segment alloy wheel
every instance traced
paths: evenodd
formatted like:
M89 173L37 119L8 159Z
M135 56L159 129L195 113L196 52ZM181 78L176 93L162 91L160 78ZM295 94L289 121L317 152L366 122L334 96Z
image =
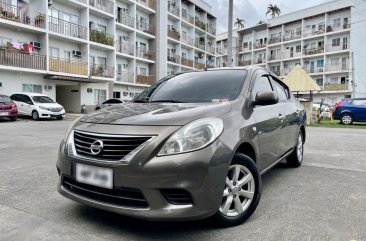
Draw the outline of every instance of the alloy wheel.
M38 117L38 112L36 111L35 110L32 114L32 118L35 120L37 120L39 116Z
M226 178L226 184L225 189L223 193L223 198L222 203L219 209L221 213L227 216L234 217L239 215L246 211L250 205L253 199L255 191L255 182L252 174L249 169L244 166L235 164L230 166L228 174Z
M352 121L352 117L349 115L344 115L342 118L342 123L347 125L351 123Z

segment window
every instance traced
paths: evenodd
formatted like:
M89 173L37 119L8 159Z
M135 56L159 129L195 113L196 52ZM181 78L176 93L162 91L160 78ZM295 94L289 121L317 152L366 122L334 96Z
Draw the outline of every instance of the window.
M0 46L2 47L6 47L8 42L10 42L11 44L12 40L11 39L6 37L1 37L0 35Z
M338 77L331 77L330 80L330 84L338 84Z
M50 47L49 48L49 55L54 58L59 58L59 50L58 48Z
M301 45L297 45L296 48L296 53L302 52L301 51Z
M40 93L42 93L42 85L25 84L24 84L22 86L22 92Z
M99 89L95 89L94 92L94 100L95 104L97 104L102 103L106 101L106 90Z
M121 92L115 92L117 91L113 92L113 98L115 98L120 99L121 97Z
M69 51L64 51L64 58L65 60L69 60L70 62L71 58L71 52Z
M341 25L341 18L336 18L338 19L334 19L333 22L333 26L336 27L340 27Z
M30 104L33 105L33 102L29 96L23 94L19 94L17 98L17 101Z
M278 95L279 101L286 101L288 98L288 94L284 87L272 77L274 88L276 91Z
M187 9L182 8L182 17L186 19L187 19Z
M332 47L339 46L340 46L340 38L336 38L332 39Z
M258 76L262 74L260 72L255 79L251 93L252 99L254 101L258 92L267 91L272 91L272 88L268 78L267 75L264 75L260 77Z
M98 31L103 33L106 34L106 26L99 24L98 23L97 28Z
M323 86L323 78L318 78L317 77L316 82L319 86Z
M352 103L354 105L366 106L366 99L362 100L353 100Z

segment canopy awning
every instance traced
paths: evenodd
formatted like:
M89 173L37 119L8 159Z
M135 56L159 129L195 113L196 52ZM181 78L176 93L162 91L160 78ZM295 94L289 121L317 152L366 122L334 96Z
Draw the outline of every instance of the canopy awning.
M296 65L291 71L284 79L283 82L289 87L292 92L299 92L316 91L320 91L321 89L319 86L309 75L300 65Z

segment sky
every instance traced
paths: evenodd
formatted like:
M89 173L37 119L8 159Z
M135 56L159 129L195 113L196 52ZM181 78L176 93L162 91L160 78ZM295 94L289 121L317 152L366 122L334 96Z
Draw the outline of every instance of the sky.
M268 17L264 14L267 12L267 8L270 3L275 4L281 9L281 15L306 8L323 3L330 0L233 0L234 4L234 12L233 17L235 22L236 18L245 19L245 26L248 27L253 26L261 20L266 21ZM228 4L228 0L204 0L208 3L213 6L213 13L217 18L217 33L227 32Z

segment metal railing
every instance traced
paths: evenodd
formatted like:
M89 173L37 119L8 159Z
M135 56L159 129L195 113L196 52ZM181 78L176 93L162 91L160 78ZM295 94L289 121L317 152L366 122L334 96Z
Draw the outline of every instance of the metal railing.
M324 84L324 91L337 91L348 90L349 86L348 84Z
M134 55L134 45L127 43L123 42L121 43L117 43L116 49L117 51L118 52L130 55Z
M294 52L286 51L283 53L283 57L284 59L291 58L301 57L301 52Z
M187 22L191 24L194 24L195 20L194 22L194 17L191 15L187 13L183 12L182 13L182 19L183 19Z
M114 12L114 3L108 0L89 0L89 5L97 8L108 13L113 14Z
M123 71L121 73L117 73L117 77L116 80L117 82L121 82L134 83L134 76L135 76L133 72Z
M91 41L107 45L112 46L114 46L114 36L94 29L90 29L90 38L89 36L90 41Z
M116 19L117 22L130 27L134 28L135 19L132 17L124 13L116 11L117 18Z
M288 41L297 39L301 38L302 35L301 32L301 31L294 34L288 34L284 35L283 41Z
M87 28L70 22L55 18L48 16L48 29L51 31L59 33L65 35L73 37L75 37L83 39L87 39Z
M46 70L46 56L34 54L24 53L19 50L12 50L1 48L0 49L0 65L4 65L9 66L25 68L42 70Z
M213 46L209 45L206 46L206 51L212 54L215 54L215 48Z
M255 58L254 60L254 64L261 64L266 63L266 59L264 58Z
M179 55L171 54L167 56L167 61L179 64L180 62L180 57Z
M243 46L239 46L239 52L244 52L251 51L252 50L252 46L250 45L245 47Z
M319 47L321 48L304 48L303 51L303 55L307 56L308 55L312 55L324 53L324 47Z
M255 44L254 47L254 49L256 49L264 48L268 45L266 43L262 43L262 45L260 42L259 44Z
M215 28L209 24L207 26L207 32L208 32L213 35L216 35L216 28Z
M339 31L340 30L348 29L350 28L350 24L348 22L344 22L342 23L337 24L331 23L327 24L327 29L326 27L327 32Z
M193 67L193 63L194 63L192 60L185 58L182 57L181 60L181 64L189 67Z
M180 33L178 31L170 29L168 29L168 37L178 40L180 39Z
M269 44L274 44L282 42L282 34L277 34L275 35L269 39Z
M241 66L247 66L252 64L252 61L250 60L245 60L241 61L238 61L238 65Z
M180 9L179 6L176 6L169 2L168 3L168 12L174 15L179 17L180 13Z
M45 28L46 26L46 15L41 13L35 13L23 12L19 7L9 4L0 1L0 18L3 19L28 25L40 28Z
M156 1L154 0L136 0L136 2L144 6L152 9L156 9Z
M305 66L304 69L307 73L312 74L323 73L324 71L324 66L315 67L314 65L314 67L310 66Z
M195 18L195 26L196 26L201 29L204 30L206 30L206 24L202 21L197 18Z
M155 83L155 78L156 80L155 76L151 75L146 75L138 74L136 78L136 83L140 84L151 85Z
M198 48L202 50L205 50L205 43L200 41L195 41L194 45L197 49Z
M100 77L113 78L114 76L114 67L110 66L103 65L97 64L95 64L90 66L90 75L96 77Z
M87 75L88 74L87 63L82 63L78 61L74 61L66 59L56 58L49 57L49 69L50 71L67 73L83 75Z
M136 48L136 57L142 58L150 60L154 60L154 52L145 48Z
M344 62L346 63L330 64L325 66L325 71L328 72L346 71L349 71L349 66L348 62Z
M268 57L268 61L280 60L282 58L281 54L270 54Z
M152 24L141 22L138 21L136 26L138 30L142 31L149 34L154 35L155 31L154 25Z
M182 42L184 42L186 44L193 46L194 44L194 40L193 38L186 35L183 35L181 38Z
M313 28L305 29L303 32L303 37L307 37L311 36L320 35L325 33L325 24L323 23L319 24L317 24L317 29Z
M332 44L328 45L327 46L326 51L329 52L339 51L348 50L349 48L349 43L340 43L340 45L338 46L333 46Z

